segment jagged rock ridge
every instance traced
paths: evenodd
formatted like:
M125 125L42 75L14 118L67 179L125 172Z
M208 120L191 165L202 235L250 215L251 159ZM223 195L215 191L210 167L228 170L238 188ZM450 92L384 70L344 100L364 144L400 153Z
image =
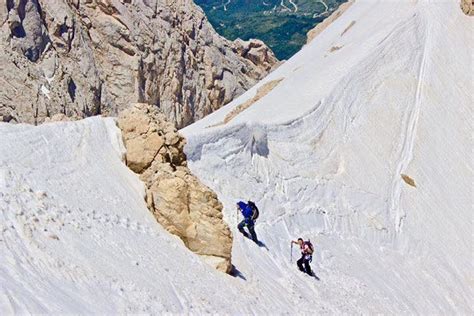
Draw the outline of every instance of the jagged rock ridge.
M141 0L137 1L115 0L50 0L1 0L0 5L0 44L3 54L0 64L0 76L3 88L0 92L0 120L11 122L41 123L47 118L57 113L76 118L99 114L115 115L130 104L136 102L143 102L160 107L167 117L180 128L212 112L242 93L264 76L277 61L273 54L263 43L256 41L248 46L257 47L249 53L241 48L243 44L230 42L216 34L201 10L190 0Z

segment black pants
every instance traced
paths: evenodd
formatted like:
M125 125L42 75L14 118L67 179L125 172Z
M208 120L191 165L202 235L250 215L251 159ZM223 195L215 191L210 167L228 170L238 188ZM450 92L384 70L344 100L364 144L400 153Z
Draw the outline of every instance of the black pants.
M252 240L256 242L258 241L257 236L254 229L254 223L252 220L248 220L246 221L245 219L241 221L238 226L238 229L241 233L247 237L248 237L248 233L244 231L244 228L246 225L250 233Z
M309 259L305 259L305 255L302 255L302 256L297 262L298 267L300 271L304 272L312 276L313 274L310 266Z

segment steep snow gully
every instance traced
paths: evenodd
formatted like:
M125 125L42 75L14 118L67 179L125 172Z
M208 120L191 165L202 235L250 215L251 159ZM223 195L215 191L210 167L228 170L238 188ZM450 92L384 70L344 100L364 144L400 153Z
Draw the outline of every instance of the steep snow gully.
M114 119L97 117L75 122L50 123L39 126L0 124L0 314L49 313L130 313L315 314L368 313L473 314L472 202L472 85L473 19L462 14L457 1L358 1L303 49L248 92L221 109L181 131L188 138L187 152L190 169L218 194L224 205L224 217L233 229L235 277L215 271L187 249L180 240L160 227L144 203L144 186L122 161L124 150ZM261 211L255 231L268 248L260 247L238 234L235 202L240 199L254 199ZM295 248L290 263L290 240L299 237L310 238L316 249L312 265L320 281L301 274L294 265L299 254ZM256 99L257 91L270 82L283 79L265 95ZM415 180L416 188L404 183L402 173ZM252 104L241 112L233 110L243 104ZM232 111L238 115L222 124Z

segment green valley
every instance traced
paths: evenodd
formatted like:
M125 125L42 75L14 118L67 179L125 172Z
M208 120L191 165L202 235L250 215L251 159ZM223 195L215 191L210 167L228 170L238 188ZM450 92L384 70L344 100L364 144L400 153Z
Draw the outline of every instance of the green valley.
M329 15L347 0L195 0L195 3L202 7L211 23L218 33L231 40L238 38L246 40L252 38L262 39L273 51L279 59L287 59L297 52L306 42L306 33Z

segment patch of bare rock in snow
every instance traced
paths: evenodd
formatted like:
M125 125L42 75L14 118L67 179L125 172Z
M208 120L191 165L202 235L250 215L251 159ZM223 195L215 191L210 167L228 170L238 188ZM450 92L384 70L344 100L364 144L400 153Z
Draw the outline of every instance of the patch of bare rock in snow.
M132 107L122 112L118 119L118 126L121 128L127 153L126 158L127 165L135 172L140 174L140 178L146 185L146 198L148 207L161 225L171 233L180 237L188 248L201 256L208 262L219 270L227 273L231 271L231 260L232 236L227 224L223 221L222 206L215 193L201 183L189 170L184 152L185 139L179 134L173 124L167 122L164 116L153 106L145 104L136 104Z

